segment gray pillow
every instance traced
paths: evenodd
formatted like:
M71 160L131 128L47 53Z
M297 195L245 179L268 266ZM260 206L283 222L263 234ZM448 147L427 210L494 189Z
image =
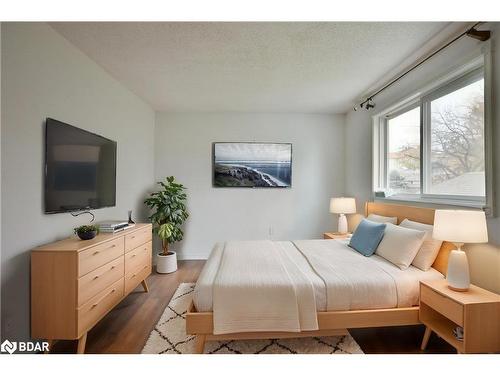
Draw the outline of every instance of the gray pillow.
M367 218L369 220L380 223L390 223L396 225L397 223L397 217L388 217L380 215L374 214L369 214Z

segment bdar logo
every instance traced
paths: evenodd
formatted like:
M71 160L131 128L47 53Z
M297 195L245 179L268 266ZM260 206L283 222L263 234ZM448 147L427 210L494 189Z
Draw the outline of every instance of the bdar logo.
M13 354L17 349L17 343L15 342L11 342L8 340L6 340L1 344L0 348L1 352L7 352L11 354Z
M6 339L0 346L0 352L7 352L12 354L16 351L20 353L25 352L49 352L49 342L32 342L30 341L26 342L22 341L16 342L12 342Z

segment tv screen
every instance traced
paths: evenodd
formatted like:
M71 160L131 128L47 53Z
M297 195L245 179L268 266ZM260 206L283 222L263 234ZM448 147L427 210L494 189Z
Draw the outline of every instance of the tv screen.
M55 213L91 209L114 206L116 202L116 142L103 137L64 123L53 119L49 118L46 121L45 176L45 213Z
M226 142L213 143L213 187L253 187L284 188L291 187L292 161L292 143L287 143Z

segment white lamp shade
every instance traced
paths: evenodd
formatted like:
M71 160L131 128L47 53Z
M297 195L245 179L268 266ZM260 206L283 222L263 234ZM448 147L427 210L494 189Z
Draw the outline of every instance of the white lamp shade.
M479 243L488 242L487 226L485 214L483 211L460 210L436 210L434 220L433 238L436 239L456 243Z
M353 198L341 197L339 198L331 198L330 203L330 211L331 213L342 214L351 214L356 213L356 206L355 199Z

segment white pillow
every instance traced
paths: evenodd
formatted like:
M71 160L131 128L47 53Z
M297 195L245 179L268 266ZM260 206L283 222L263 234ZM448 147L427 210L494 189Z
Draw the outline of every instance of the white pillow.
M428 271L431 267L435 260L438 254L442 244L442 241L438 240L432 238L433 225L425 224L408 220L409 219L405 219L400 224L401 228L402 227L424 231L426 232L426 237L425 235L424 241L412 263L416 267L424 271Z
M376 254L382 257L404 270L408 268L414 259L422 244L426 235L426 232L413 229L404 228L387 222L384 236L377 249Z
M375 222L384 223L391 223L395 225L397 224L397 217L389 217L373 214L369 214L367 218L367 219Z

